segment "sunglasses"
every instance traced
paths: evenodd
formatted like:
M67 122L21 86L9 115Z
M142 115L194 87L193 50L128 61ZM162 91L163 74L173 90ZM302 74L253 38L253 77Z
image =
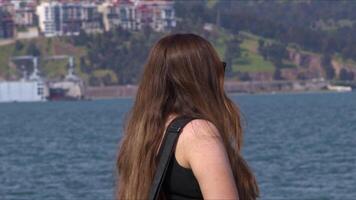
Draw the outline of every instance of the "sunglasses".
M226 69L226 64L227 66L226 62L222 62L224 69L224 73Z

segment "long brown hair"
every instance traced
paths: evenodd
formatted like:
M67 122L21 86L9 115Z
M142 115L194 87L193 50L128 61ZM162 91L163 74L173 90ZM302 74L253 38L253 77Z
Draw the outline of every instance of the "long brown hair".
M221 60L211 44L203 38L194 34L171 34L160 39L152 48L145 66L132 109L127 115L124 129L124 133L119 152L117 162L118 178L117 183L117 199L147 199L149 190L156 168L156 156L165 127L165 123L169 114L187 115L210 121L216 126L220 133L226 149L238 189L240 200L257 199L259 191L255 178L240 153L242 144L243 135L239 110L237 106L229 99L224 90L224 70Z

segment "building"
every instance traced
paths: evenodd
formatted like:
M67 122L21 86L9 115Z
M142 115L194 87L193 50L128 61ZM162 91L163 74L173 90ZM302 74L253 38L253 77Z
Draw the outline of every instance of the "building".
M37 2L37 0L2 0L5 2L11 3L14 7L15 11L16 10L26 7L32 7L36 6Z
M4 9L0 8L0 38L6 39L9 38L13 38L15 34L15 26L13 18L11 14L11 13Z
M87 4L82 4L81 9L81 20L82 24L81 25L81 29L88 33L90 33L101 32L103 29L103 21L102 14L98 11L98 7L96 4L92 3L85 3Z
M58 19L59 26L61 31L59 35L79 35L81 28L82 21L81 4L79 3L66 3L60 5L59 16L59 21Z
M15 9L15 7L13 3L12 4L10 0L0 0L0 9L3 10L8 11L10 13L14 13Z
M128 30L138 31L147 25L154 30L160 32L169 30L176 26L175 13L173 6L174 2L171 0L116 0L112 1L94 0L91 1L67 0L41 1L29 0L0 0L0 38L10 38L15 36L19 38L31 38L36 37L39 33L32 28L37 25L41 34L47 37L68 35L79 35L82 30L88 33L107 31L113 28L118 27ZM16 25L18 27L17 31L21 32L18 36L15 32Z
M143 27L148 26L154 30L160 32L169 30L176 26L175 13L173 6L174 2L169 0L115 0L110 3L106 3L101 5L99 10L103 13L103 17L104 25L106 31L116 27L120 27L127 30L141 30Z
M128 0L120 0L122 1L118 1L111 3L105 3L99 6L99 10L102 14L105 31L109 31L111 29L116 27L120 27L127 30L137 30L137 27L135 15L135 5L132 1Z
M13 7L13 12L11 12L14 16L15 25L18 26L23 27L34 26L35 24L35 9L36 5L37 5L35 0L12 0L8 1Z
M36 1L32 0L0 0L0 9L3 10L7 11L13 18L15 25L18 26L22 27L27 26L34 26L35 24L35 13Z
M37 13L39 21L39 27L43 35L47 37L67 35L79 35L80 31L83 30L89 33L96 32L100 32L102 29L102 15L98 12L98 8L95 3L81 2L66 2L64 3L60 2L43 2L37 6L36 14Z
M44 35L49 37L58 35L62 35L62 29L60 21L60 14L61 4L57 2L44 2L37 6L36 11L38 18L39 27L41 31Z
M154 30L158 32L166 31L176 26L175 15L174 7L173 6L174 2L173 1L165 0L143 0L137 2L136 15L136 20L138 25L138 29L140 29L145 26L149 26Z
M18 81L4 81L0 82L0 102L27 102L46 101L46 98L48 94L48 89L41 77L39 75L38 71L37 66L35 66L33 71L28 80L26 76L24 76L22 80Z
M26 27L30 26L34 26L35 24L35 8L33 7L25 7L23 8L17 9L15 12L15 22L16 26Z
M69 64L68 73L65 78L65 79L61 81L49 82L49 100L76 100L83 99L84 97L84 84L83 80L79 77L75 75L74 70L74 62L73 57L69 57Z
M29 102L40 101L44 101L46 100L45 93L45 86L43 82L33 81L7 81L5 82L0 82L0 102Z

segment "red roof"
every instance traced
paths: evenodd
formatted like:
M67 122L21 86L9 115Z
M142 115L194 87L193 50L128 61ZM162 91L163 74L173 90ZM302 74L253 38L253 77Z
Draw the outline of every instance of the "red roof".
M113 3L117 5L122 4L126 4L133 5L134 4L132 0L113 0Z

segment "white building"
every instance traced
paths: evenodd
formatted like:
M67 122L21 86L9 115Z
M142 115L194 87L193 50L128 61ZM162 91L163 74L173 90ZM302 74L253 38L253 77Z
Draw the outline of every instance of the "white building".
M174 7L174 2L169 0L154 0L150 1L136 0L116 0L110 3L108 2L99 6L99 10L103 15L103 20L106 31L118 26L128 30L141 30L145 26L150 26L154 30L160 32L169 30L176 26L176 23Z
M11 1L7 1L14 5L14 7L16 10L24 7L28 5L34 5L36 4L36 0L9 0Z
M176 26L175 14L174 7L173 8L174 3L173 1L163 0L158 0L154 1L138 1L136 2L137 6L136 11L136 19L138 26L139 30L140 29L144 26L149 26L156 31L160 32L162 31L166 31Z
M41 4L37 6L36 12L38 16L38 19L39 27L41 31L44 35L49 37L53 36L60 35L62 34L61 30L60 17L60 10L61 4L57 2L42 2Z
M102 32L103 30L103 21L101 13L98 11L98 7L96 4L92 3L82 3L81 6L81 29L88 33L95 33Z
M45 91L45 86L43 82L33 80L35 81L18 81L0 82L0 102L27 102L44 101L46 100Z
M87 2L73 2L65 3L54 1L49 2L43 2L37 6L36 12L38 17L39 27L42 33L47 37L67 35L79 35L81 29L89 33L94 32L98 32L102 31L102 18L99 12L98 13L98 8L95 4Z
M110 29L121 26L123 29L132 30L136 30L137 28L137 23L135 19L135 4L132 2L127 0L125 1L111 3L107 2L100 5L99 6L99 12L101 12L103 16L103 22L105 30L105 31L109 31Z
M29 7L25 7L23 8L17 9L15 12L15 24L18 26L33 26L34 24L34 8Z
M0 81L0 102L29 102L42 101L46 101L46 97L48 96L49 92L48 88L40 76L37 66L37 58L32 56L34 68L32 73L28 78L25 72L22 80L18 81ZM17 59L29 59L32 57L26 56L21 57L17 57Z

